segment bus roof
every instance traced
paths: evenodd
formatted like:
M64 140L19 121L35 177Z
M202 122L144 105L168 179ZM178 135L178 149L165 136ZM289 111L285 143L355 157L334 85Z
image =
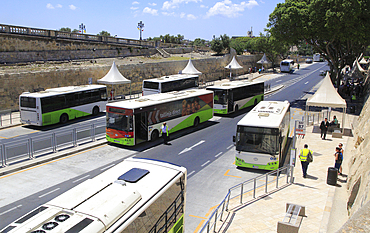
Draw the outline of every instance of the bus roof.
M91 84L93 85L89 85L73 86L61 87L46 89L45 91L33 92L34 93L26 92L22 93L21 96L34 97L44 97L58 95L64 93L70 93L82 91L91 90L101 88L106 88L106 86L105 85L101 85Z
M220 89L224 90L231 89L244 86L248 86L257 84L264 83L263 81L254 81L256 82L250 81L228 81L230 82L225 82L220 85L214 86L210 86L205 89L210 90Z
M290 62L288 63L295 62L291 59L284 59L286 60L282 60L281 63L284 62Z
M155 94L141 97L136 99L120 101L107 104L106 106L109 107L114 107L130 109L134 109L155 105L172 101L184 99L198 96L208 94L213 94L213 92L208 90L198 89L194 89L192 90L176 91L164 93Z
M290 105L288 101L262 101L257 105L238 122L237 125L244 126L260 127L271 128L278 128L284 117L286 112L289 110Z
M143 82L156 82L160 83L172 81L176 80L187 79L185 78L199 77L199 75L182 74L174 74L176 75L162 76L164 77L149 79L143 80Z

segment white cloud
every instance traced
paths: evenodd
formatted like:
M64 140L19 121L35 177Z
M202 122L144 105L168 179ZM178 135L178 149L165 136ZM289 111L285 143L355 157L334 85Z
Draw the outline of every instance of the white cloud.
M163 4L162 9L164 10L168 10L176 8L178 8L181 3L186 3L186 4L190 2L196 2L194 3L202 2L202 0L172 0L168 1L165 1Z
M161 13L165 16L175 16L175 12L170 12L172 13L167 12L163 12Z
M258 3L254 0L250 0L247 2L242 2L239 4L234 4L229 0L223 0L225 1L218 2L212 7L209 10L206 15L209 17L217 15L222 15L230 18L237 17L241 15L240 12L243 12L245 8L251 9L255 6L258 6Z
M73 5L69 5L69 8L72 10L76 10L77 8L77 7Z
M49 3L45 6L49 9L54 9L54 6L51 4Z
M135 1L131 3L133 4L131 5L139 4L139 2Z
M153 9L148 7L145 7L143 11L143 13L146 13L154 15L158 15L158 10Z
M188 14L186 18L188 19L186 20L195 20L197 17L191 14Z
M62 5L61 4L57 4L56 7L58 8L62 8Z
M180 14L180 18L183 18L187 15L183 12L181 13Z
M202 8L209 8L209 7L202 4L202 5L199 6Z
M140 8L138 7L132 7L129 9L134 10L136 10Z
M151 6L156 6L158 4L154 3L147 3Z

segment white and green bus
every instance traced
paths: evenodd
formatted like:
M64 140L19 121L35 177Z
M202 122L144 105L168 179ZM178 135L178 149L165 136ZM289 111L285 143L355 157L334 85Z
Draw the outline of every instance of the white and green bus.
M262 101L241 119L237 124L236 138L234 137L236 148L236 158L235 162L236 166L241 167L270 170L274 170L280 167L284 161L283 155L286 150L288 140L290 123L290 105L288 101Z
M61 232L70 233L74 232L85 233L100 233L104 232L117 233L184 233L184 222L187 168L161 161L136 158L129 158L97 176L87 180L19 218L2 230L0 232L17 233L29 232L34 233Z
M144 80L143 79L142 95L145 96L147 95L163 93L175 91L179 91L189 89L194 89L198 88L199 84L199 76L197 75L183 74L174 74L176 75L163 76L163 77Z
M214 92L214 113L221 114L228 114L239 110L247 107L255 105L264 99L264 82L236 81L229 82L225 82L218 86L212 86L205 88Z
M192 126L196 126L200 123L207 121L213 117L213 91L197 89L177 92L178 91L144 96L137 99L116 102L107 104L106 109L106 138L108 142L116 143L124 145L133 146L139 143L147 141L155 141L161 134L160 126L166 121L171 133Z
M107 97L107 88L103 85L85 85L81 86L73 86L53 88L38 92L31 93L26 91L19 96L19 106L21 118L21 122L27 124L41 126L49 125L59 123L65 124L69 120L88 115L95 115L104 110L108 100Z

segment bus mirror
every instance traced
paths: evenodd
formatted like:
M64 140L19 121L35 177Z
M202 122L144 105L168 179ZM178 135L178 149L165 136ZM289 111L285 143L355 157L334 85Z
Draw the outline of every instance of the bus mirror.
M237 137L233 136L233 142L236 142L236 138Z

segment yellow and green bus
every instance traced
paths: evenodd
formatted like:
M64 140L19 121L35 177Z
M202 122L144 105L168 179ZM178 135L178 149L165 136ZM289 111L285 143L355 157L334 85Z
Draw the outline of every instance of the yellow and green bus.
M132 146L147 141L153 141L157 139L161 136L161 125L166 121L170 133L192 126L196 126L200 123L207 121L213 117L213 92L207 90L195 89L193 90L179 91L143 96L137 99L115 102L107 104L106 109L106 137L107 141L123 145Z
M235 166L242 167L269 170L275 170L282 166L284 153L288 144L288 140L290 124L290 105L288 101L262 101L242 118L237 124L236 136L234 139L236 148L236 153Z
M228 114L242 109L248 107L255 105L264 99L264 82L262 81L257 82L243 81L231 81L229 82L225 82L220 85L207 87L206 89L214 92L214 113L219 114Z
M107 88L103 85L84 85L80 86L73 86L53 88L38 92L31 93L26 91L19 96L19 106L21 118L21 122L27 124L39 126L42 126L60 123L64 124L73 119L89 115L95 115L104 110L108 100L107 97Z
M110 233L184 233L184 222L187 168L166 162L156 160L136 158L129 158L91 179L85 181L21 217L0 231L10 233L39 232L49 232Z

